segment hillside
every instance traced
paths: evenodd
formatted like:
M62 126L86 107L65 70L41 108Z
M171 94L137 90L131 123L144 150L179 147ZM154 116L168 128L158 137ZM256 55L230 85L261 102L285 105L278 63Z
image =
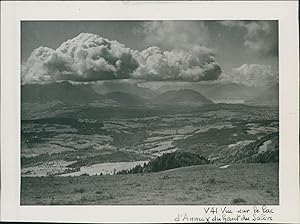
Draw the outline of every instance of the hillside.
M175 90L179 90L184 88L186 89L190 89L199 92L208 98L214 100L245 100L250 99L254 97L263 90L260 89L262 88L256 87L250 87L245 85L233 83L174 83L176 84L169 85L165 85L157 89L157 92L162 93L168 91Z
M97 93L92 89L90 85L80 84L75 85L65 81L61 82L45 84L35 84L23 85L21 88L21 99L22 103L46 103L58 101L67 104L73 104L77 105L90 103L96 100L102 100L104 96Z
M154 103L163 104L195 104L200 105L209 104L213 104L213 101L210 100L198 92L190 89L181 89L179 90L171 90L163 93L158 96L154 99Z
M120 174L139 173L159 172L160 171L168 170L176 168L184 167L196 165L200 165L209 164L210 162L205 157L197 155L192 153L176 151L171 153L166 153L158 157L151 160L146 165L146 162L143 166L139 165L138 165L128 171L126 170L119 172Z
M223 169L214 164L186 167L160 172L141 174L119 175L89 176L67 177L22 177L21 188L21 205L64 205L71 204L75 205L79 204L84 205L107 205L114 204L118 205L143 204L175 204L190 205L194 204L203 205L215 204L219 205L240 204L255 204L278 205L279 201L278 174L278 163L266 163L264 164L233 164L227 168Z
M112 92L105 94L105 98L112 100L116 102L120 105L127 106L132 106L145 104L147 102L146 99L143 98L136 95L131 94L123 92L117 91L116 92Z
M128 81L119 80L116 80L107 82L104 81L99 83L95 83L92 87L97 93L104 95L108 93L115 92L121 92L129 94L138 96L144 98L149 99L155 96L156 92L147 88L143 88L138 86L137 83L133 83Z

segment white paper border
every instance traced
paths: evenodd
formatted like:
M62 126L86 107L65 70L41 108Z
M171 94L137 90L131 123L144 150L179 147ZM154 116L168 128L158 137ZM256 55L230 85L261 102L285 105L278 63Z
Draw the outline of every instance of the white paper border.
M299 131L298 109L299 99L298 90L299 76L298 63L299 59L297 2L285 1L267 2L237 2L214 1L206 2L119 2L68 2L64 1L40 2L35 2L1 2L1 121L1 220L14 221L100 222L105 223L118 222L131 223L154 222L158 223L173 222L178 213L188 212L192 216L200 216L203 206L20 206L20 106L19 102L20 88L20 20L27 20L175 20L279 20L279 47L280 119L279 123L280 131L280 206L270 206L275 209L276 213L273 217L275 223L300 223L299 208ZM228 206L236 209L237 206ZM250 206L239 206L245 208Z

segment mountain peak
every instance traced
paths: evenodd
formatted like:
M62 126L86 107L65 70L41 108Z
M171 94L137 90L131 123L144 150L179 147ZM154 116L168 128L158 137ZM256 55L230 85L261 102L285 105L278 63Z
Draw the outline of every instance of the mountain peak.
M156 99L157 102L160 103L164 103L168 104L173 103L191 103L200 105L207 104L211 104L214 102L204 96L200 93L194 90L190 89L180 89L178 90L173 90L167 91L159 95Z

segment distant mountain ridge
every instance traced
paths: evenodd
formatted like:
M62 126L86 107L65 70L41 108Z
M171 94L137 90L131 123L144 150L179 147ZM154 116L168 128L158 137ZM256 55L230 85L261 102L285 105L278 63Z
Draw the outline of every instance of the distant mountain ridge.
M80 84L74 85L66 81L54 83L44 84L37 84L21 85L21 97L22 103L46 103L54 101L58 101L62 102L66 104L84 104L92 102L96 100L100 100L104 99L104 96L95 92L89 84Z
M181 85L177 83L173 84L175 85L169 85L163 86L157 89L157 92L161 93L172 90L186 89L190 89L199 92L205 96L206 97L212 100L244 100L252 98L262 91L262 88L258 87L250 87L245 85L233 83L195 83L183 84Z
M121 105L129 105L127 106L134 105L142 105L146 103L147 101L147 100L143 98L136 95L131 94L123 92L117 91L116 92L112 92L105 94L105 97L114 101L120 104Z
M156 90L161 94L170 91L175 91L183 89L187 89L196 91L215 102L223 102L233 104L241 103L251 105L267 105L274 106L278 105L279 97L279 87L278 83L273 85L265 86L248 86L240 84L234 83L205 83L207 84L199 83L181 84L175 83L174 85L170 85L162 86Z
M129 94L138 96L144 98L149 99L154 97L157 93L151 89L140 87L135 83L115 81L109 81L111 82L97 83L92 86L92 88L98 93L99 93L103 95L113 92L123 92Z
M29 103L48 104L54 102L72 106L87 105L99 107L120 106L160 105L175 105L198 106L212 104L219 101L216 99L230 100L234 103L238 99L245 99L240 102L250 105L278 105L279 97L279 91L278 84L263 88L247 87L232 83L224 84L214 83L205 85L200 83L180 86L166 86L159 88L156 92L150 89L140 87L135 83L123 82L125 83L107 83L99 85L97 84L73 84L67 81L43 84L29 84L21 86L21 103Z
M95 91L95 87L90 84L72 84L66 81L61 82L44 84L29 84L21 86L21 91L22 103L39 103L43 104L53 102L60 102L69 105L85 105L96 102L100 103L106 101L108 107L107 100L111 100L121 106L125 106L144 105L148 103L160 104L183 104L181 103L202 105L207 104L212 104L213 102L198 92L190 89L184 89L167 91L151 98L146 98L142 96L146 95L149 97L151 90L146 91L149 94L140 94L142 95L130 93L137 89L143 89L139 90L144 92L143 88L138 87L134 85L133 90L129 91L111 91L103 95Z
M209 104L213 104L213 101L207 98L200 93L196 91L189 89L180 89L178 90L173 90L167 91L161 94L156 97L155 98L154 102L160 104L168 104L187 103L191 103L200 105Z

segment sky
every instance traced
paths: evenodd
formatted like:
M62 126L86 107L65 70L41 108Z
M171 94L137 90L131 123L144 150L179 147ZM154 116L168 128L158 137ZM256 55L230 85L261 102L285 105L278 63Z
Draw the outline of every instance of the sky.
M41 21L37 22L31 21L26 21L21 23L21 51L22 75L24 82L36 82L63 79L78 81L93 81L111 79L125 79L130 78L154 81L205 81L221 79L237 82L257 84L267 82L270 78L273 82L278 74L278 34L277 21ZM108 39L109 43L113 43L114 49L107 48L111 57L115 58L114 63L119 60L119 64L112 64L101 52L102 61L88 60L72 55L60 54L64 51L70 53L70 44L66 46L61 45L72 38L76 40L70 42L75 51L86 51L88 55L94 55L92 48L84 49L80 48L85 41L94 41L100 38ZM99 44L97 52L103 47L103 43ZM117 40L117 45L112 41ZM92 33L99 36L91 36Z

